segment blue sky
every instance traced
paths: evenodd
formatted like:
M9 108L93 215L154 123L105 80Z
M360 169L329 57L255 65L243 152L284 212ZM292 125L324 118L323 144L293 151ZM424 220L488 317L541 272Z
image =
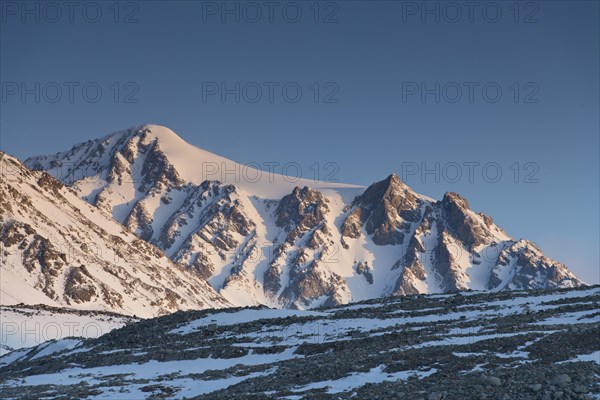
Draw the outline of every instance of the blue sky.
M472 10L457 2L353 1L317 3L313 1L279 2L271 10L264 3L165 1L129 2L77 2L71 11L60 3L56 10L42 2L1 2L0 51L0 149L21 158L68 149L72 144L140 123L154 123L168 126L190 143L243 163L298 163L305 177L319 176L367 185L395 171L418 192L440 199L445 191L456 191L468 199L473 209L487 213L512 236L535 241L547 255L567 264L587 282L600 283L599 256L599 37L600 10L598 1L475 2Z

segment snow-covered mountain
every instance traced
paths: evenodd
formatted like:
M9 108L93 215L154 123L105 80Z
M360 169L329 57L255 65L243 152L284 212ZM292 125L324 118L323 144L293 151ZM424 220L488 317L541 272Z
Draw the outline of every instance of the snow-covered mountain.
M137 237L111 218L78 197L76 193L43 171L31 171L14 158L0 152L0 164L2 168L2 179L0 183L0 304L44 304L52 306L113 311L128 315L151 317L183 309L219 308L231 305L218 294L199 276L174 264L161 250Z
M467 200L454 193L447 193L438 201L416 193L394 174L368 187L294 179L245 166L190 145L166 127L146 125L110 134L100 139L78 144L66 152L30 158L24 162L31 169L44 170L72 188L79 196L98 209L97 215L111 216L140 238L163 251L171 260L203 277L217 292L236 306L264 304L271 306L302 309L398 294L431 293L471 289L480 290L528 289L578 286L582 284L564 265L548 258L531 241L512 239L487 216L470 210Z

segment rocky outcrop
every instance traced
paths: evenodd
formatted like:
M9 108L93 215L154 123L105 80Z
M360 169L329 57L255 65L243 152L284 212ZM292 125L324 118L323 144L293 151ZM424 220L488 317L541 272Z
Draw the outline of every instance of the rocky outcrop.
M434 268L441 279L440 286L444 292L453 291L467 290L469 278L460 262L463 257L468 257L468 252L464 251L465 248L461 242L456 242L446 230L442 230L440 237L439 235L438 243L434 251Z
M285 231L285 241L275 249L273 259L264 274L264 287L269 296L285 307L296 308L304 308L317 305L330 305L343 303L348 296L349 290L344 279L329 270L323 260L333 247L332 235L327 225L325 216L329 211L327 201L321 193L307 187L302 188L296 187L290 194L282 198L278 204L274 214L276 224ZM286 276L289 284L283 285L281 280Z
M55 280L60 276L67 263L67 255L61 252L49 241L45 238L37 234L35 230L31 225L17 221L6 221L0 228L0 242L2 245L3 258L7 258L16 254L20 255L22 266L28 273L36 277L34 283L34 287L42 292L52 300L58 300L58 294L55 290L54 285Z
M369 266L368 262L358 262L356 265L356 273L364 276L366 280L369 284L373 284L373 275L371 269L373 269Z
M71 301L77 303L88 303L98 296L94 283L92 275L88 272L84 265L77 267L70 267L65 278L65 285L64 294L67 304L71 304Z
M357 238L361 236L362 225L366 218L362 216L366 214L361 207L357 207L347 216L343 223L341 228L341 232L343 237L353 238Z
M399 269L401 270L399 278L397 280L392 293L394 295L410 295L420 293L418 282L421 281L425 281L427 275L421 260L422 255L426 252L425 248L421 241L417 236L413 236L410 240L408 248L403 258L394 264L394 269Z
M486 224L483 224L474 217L470 211L468 201L454 192L449 192L444 195L443 200L439 203L443 213L446 227L450 230L455 238L471 249L489 240L493 236L488 232L488 228L492 223L491 218L484 216Z
M292 244L302 234L320 226L323 230L325 214L329 211L327 203L322 194L307 187L302 188L296 187L292 193L282 198L279 202L275 212L276 220L276 225L285 229L288 234L285 242Z
M374 243L379 245L396 244L403 244L406 236L410 232L411 224L419 221L422 215L421 208L423 204L422 200L396 176L392 174L382 181L373 184L360 196L356 198L353 204L355 208L348 216L342 226L342 234L347 237L355 238L360 236L360 225L364 225L366 232L372 236Z
M289 308L296 308L301 309L317 306L333 306L346 303L348 290L345 280L338 275L329 273L324 269L320 268L319 261L312 261L308 266L304 267L299 264L294 264L290 270L290 283L285 287L280 296L280 301Z
M133 232L137 235L142 239L147 241L151 240L154 232L152 226L153 219L149 212L147 211L141 203L137 203L133 208L126 220L124 221L124 225L132 232Z
M113 217L141 239L158 247L176 263L192 270L198 278L209 280L223 268L239 275L245 262L243 246L249 251L258 238L250 239L254 234L255 222L250 219L240 201L240 196L235 187L216 181L204 181L198 184L184 181L172 163L166 156L161 146L170 144L154 133L151 127L143 126L121 132L97 141L83 143L49 161L44 157L28 160L29 165L36 168L49 168L51 172L60 171L60 177L82 176L82 180L66 180L83 198ZM232 279L221 280L214 288L221 291Z
M533 287L540 288L575 287L580 286L580 281L568 269L565 265L557 262L546 257L534 243L522 239L509 245L499 254L497 262L492 271L488 287L491 290L500 288L518 290L528 289Z
M400 271L392 293L398 295L413 294L431 290L432 285L435 291L446 292L465 290L473 287L492 290L507 289L537 289L549 287L570 287L582 284L565 266L543 257L541 252L536 246L518 244L493 223L492 219L484 214L471 211L467 200L455 193L446 193L441 201L431 203L424 208L423 215L410 239L404 255L399 258L393 268ZM482 277L488 275L485 282L473 282L472 276ZM484 272L475 271L480 269Z
M147 127L141 137L139 148L145 155L139 176L141 177L140 184L137 190L145 194L151 191L159 192L163 185L174 187L180 187L185 183L179 176L173 165L171 165L162 152L156 139L151 139L147 145L143 144L148 141L147 137L149 130Z
M207 280L213 277L217 270L216 264L227 264L232 274L241 273L242 266L253 250L252 246L257 241L254 237L255 223L248 217L239 201L239 197L234 186L212 181L206 181L197 187L189 186L187 190L185 199L180 207L173 212L162 228L160 235L153 243L170 254L172 259L180 264L193 269L202 277ZM225 280L216 290L222 289L229 281Z

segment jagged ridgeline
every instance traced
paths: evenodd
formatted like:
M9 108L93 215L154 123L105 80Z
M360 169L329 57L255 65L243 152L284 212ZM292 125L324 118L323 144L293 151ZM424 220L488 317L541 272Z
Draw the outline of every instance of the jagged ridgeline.
M262 173L188 144L166 127L145 125L76 145L70 150L52 155L34 157L24 161L27 168L44 171L68 186L68 203L86 200L95 218L112 218L122 224L122 234L134 233L138 239L124 240L131 251L145 254L149 248L163 261L154 274L166 275L166 270L186 271L186 278L207 282L221 301L240 306L262 304L277 307L302 309L394 295L446 292L471 289L480 290L530 289L579 286L583 283L562 264L546 257L533 242L512 239L487 216L470 210L467 200L454 193L447 193L438 201L416 193L394 174L366 188L354 185L312 181ZM30 280L30 272L22 272L20 276ZM164 290L176 290L166 282ZM28 270L23 264L11 268ZM4 217L3 224L8 224L11 219ZM40 221L31 224L34 230Z

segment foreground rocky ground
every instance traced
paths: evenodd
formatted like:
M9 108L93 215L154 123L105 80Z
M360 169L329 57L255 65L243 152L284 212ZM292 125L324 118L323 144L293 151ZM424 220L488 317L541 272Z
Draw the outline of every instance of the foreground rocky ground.
M17 351L0 358L0 398L31 399L71 399L94 398L127 399L172 399L191 398L224 399L306 398L315 399L550 399L600 399L600 287L567 290L487 293L469 292L445 295L421 295L370 301L332 308L309 311L278 310L257 308L181 312L128 325L96 339L65 339L46 343L31 349Z

